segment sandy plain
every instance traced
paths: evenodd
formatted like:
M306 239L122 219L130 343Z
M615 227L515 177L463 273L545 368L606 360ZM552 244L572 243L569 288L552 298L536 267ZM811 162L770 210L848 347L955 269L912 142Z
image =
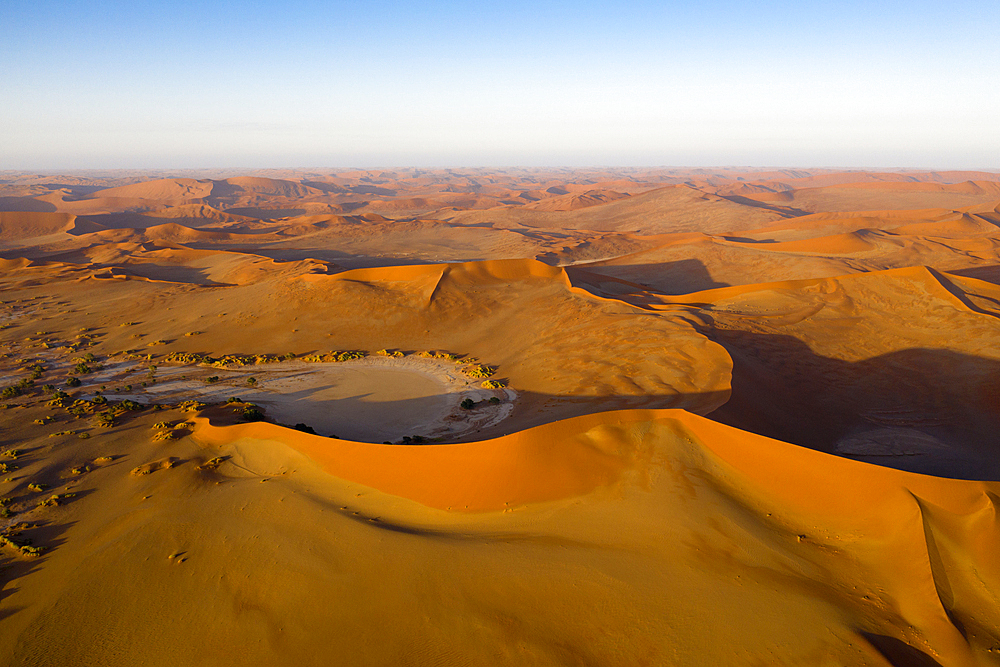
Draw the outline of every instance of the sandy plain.
M0 390L0 631L0 664L523 665L1000 665L1000 456L1000 174L989 172L840 172L829 170L399 170L388 171L0 174Z

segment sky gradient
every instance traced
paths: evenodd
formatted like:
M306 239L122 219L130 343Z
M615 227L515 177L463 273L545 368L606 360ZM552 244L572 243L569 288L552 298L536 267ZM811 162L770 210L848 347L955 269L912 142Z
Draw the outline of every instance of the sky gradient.
M745 2L634 2L625 7L593 2L270 2L64 2L8 0L0 5L0 98L0 169L251 167L740 165L949 168L999 168L1000 145L1000 10L995 1L921 2L772 2L761 8Z

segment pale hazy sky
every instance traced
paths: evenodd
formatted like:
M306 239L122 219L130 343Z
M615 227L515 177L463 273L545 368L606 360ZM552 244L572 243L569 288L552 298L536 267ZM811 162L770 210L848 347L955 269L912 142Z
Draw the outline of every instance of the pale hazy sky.
M229 2L3 0L0 11L0 169L267 167L578 165L700 165L1000 168L1000 4L996 0L791 2L701 1L616 3L536 1L319 2L306 0Z

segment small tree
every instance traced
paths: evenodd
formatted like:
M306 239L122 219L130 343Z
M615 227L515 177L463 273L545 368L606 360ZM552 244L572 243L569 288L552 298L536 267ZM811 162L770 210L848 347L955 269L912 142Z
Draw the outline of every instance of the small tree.
M461 402L460 406L466 410L470 410L474 408L475 404L473 400L468 397Z

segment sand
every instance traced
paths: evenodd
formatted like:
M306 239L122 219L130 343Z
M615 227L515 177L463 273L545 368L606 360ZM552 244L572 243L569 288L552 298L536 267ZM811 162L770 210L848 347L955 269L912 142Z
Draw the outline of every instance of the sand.
M872 172L793 169L394 170L7 175L0 191L0 371L0 502L0 664L304 665L990 665L1000 652L997 502L1000 491L1000 177L989 172ZM365 358L333 363L332 352L364 350ZM479 366L498 389L461 370Z

